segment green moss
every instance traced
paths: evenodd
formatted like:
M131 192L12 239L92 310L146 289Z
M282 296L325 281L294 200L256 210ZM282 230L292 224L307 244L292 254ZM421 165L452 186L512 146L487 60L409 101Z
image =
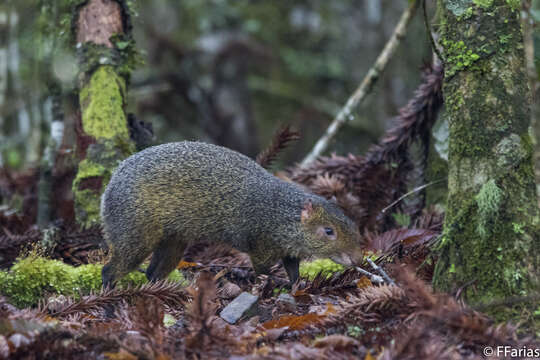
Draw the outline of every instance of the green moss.
M469 67L478 60L480 59L480 55L477 54L468 48L462 40L456 42L446 39L445 38L442 42L445 51L447 67L446 76L452 76L457 72L465 69Z
M77 53L78 55L79 69L81 73L88 77L92 75L94 71L98 69L102 66L109 66L120 76L129 83L131 72L144 63L143 58L137 50L135 40L126 34L116 34L109 39L113 45L112 49L108 46L95 44L90 42L78 45Z
M121 75L129 79L130 74L134 70L139 66L144 64L144 61L140 53L138 52L135 41L132 37L124 34L112 36L110 40L114 45L116 50L119 54L120 61L117 62L116 67L116 71Z
M464 103L465 100L464 100L462 92L458 91L453 92L453 93L448 95L445 100L446 100L446 106L451 108L454 109L458 109L462 107Z
M347 328L347 335L354 338L358 338L365 334L366 331L362 328L358 326L354 325L349 325Z
M82 109L82 122L85 133L97 139L113 139L123 147L130 143L129 133L124 108L124 98L126 90L125 80L121 77L117 75L112 66L100 66L92 75L88 83L80 90L80 101Z
M9 271L0 271L0 294L8 297L13 304L19 307L33 306L50 295L62 295L76 298L100 290L102 286L101 276L102 264L91 264L74 267L57 260L53 260L33 255L16 262ZM147 282L145 274L135 270L119 281L119 287L137 286ZM180 272L176 270L167 278L171 281L185 281Z
M77 221L86 228L99 223L99 216L100 196L109 180L113 171L120 160L135 152L135 146L130 137L124 110L124 100L126 88L125 80L115 72L112 66L100 66L90 77L88 83L80 90L80 100L82 111L82 124L85 133L94 138L97 142L88 146L86 159L81 162L73 186Z
M100 177L105 175L107 171L107 170L103 165L94 163L94 162L87 160L89 159L85 159L79 163L78 175L82 178L96 177Z
M520 10L521 4L521 0L506 0L506 3L510 6L513 11Z
M486 9L490 8L493 4L494 0L473 0L473 3L480 7L484 9Z
M524 224L512 223L513 229L515 233L519 235L523 235L525 233L524 228Z
M89 159L85 159L79 163L79 168L76 176L73 182L72 190L74 194L75 205L77 220L85 229L100 223L100 194L111 175L111 171L100 164L98 164ZM81 188L81 184L94 178L95 179L100 179L102 186L98 189Z
M280 294L284 294L288 293L287 289L283 288L274 288L273 291L273 295L275 296L279 296Z
M473 7L469 7L459 16L457 16L457 20L460 21L466 20L470 19L473 15L474 14L474 10Z
M341 265L336 263L329 259L319 259L309 262L302 262L300 265L300 276L312 279L320 273L321 273L327 277L329 277L334 273L342 270L345 268Z
M502 201L503 201L503 192L497 185L493 179L484 184L475 198L478 208L478 218L477 233L484 238L491 234L488 225L489 224L493 224L497 219Z
M503 45L508 44L512 39L513 35L511 34L505 34L507 35L503 35L499 36L499 43Z

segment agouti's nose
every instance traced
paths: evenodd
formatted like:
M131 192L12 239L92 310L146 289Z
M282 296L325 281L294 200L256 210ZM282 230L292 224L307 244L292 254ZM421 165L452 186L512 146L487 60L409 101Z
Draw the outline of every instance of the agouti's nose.
M362 261L364 257L364 253L363 250L359 249L356 249L350 252L350 258L353 265L359 265Z
M330 257L333 261L342 265L349 266L353 265L353 263L351 257L346 253L340 253Z

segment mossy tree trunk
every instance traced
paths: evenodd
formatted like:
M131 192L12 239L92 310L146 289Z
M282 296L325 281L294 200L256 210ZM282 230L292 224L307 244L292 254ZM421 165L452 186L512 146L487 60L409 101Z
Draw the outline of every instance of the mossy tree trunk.
M81 108L81 125L78 132L78 152L83 158L79 165L78 172L73 183L73 188L77 221L85 228L99 223L99 210L100 196L108 182L112 172L120 161L135 151L135 146L131 140L125 110L126 90L134 54L134 47L130 32L129 12L124 2L97 0L91 0L83 3L75 8L75 17L72 28L76 29L77 54L81 70L79 99Z
M519 15L520 0L439 0L440 41L445 59L445 78L443 89L450 131L448 195L444 234L440 246L440 256L434 278L434 286L446 291L460 289L470 303L488 302L514 295L521 296L530 293L537 283L539 271L538 212L532 157L533 152L530 133L530 97L525 70L525 61Z

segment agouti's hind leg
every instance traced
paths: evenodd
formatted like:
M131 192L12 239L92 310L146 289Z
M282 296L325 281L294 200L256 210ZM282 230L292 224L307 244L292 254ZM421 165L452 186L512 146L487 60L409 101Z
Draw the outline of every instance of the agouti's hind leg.
M146 274L149 281L154 281L166 278L177 266L183 256L186 245L182 242L175 239L167 239L161 242L154 252L149 266L147 269Z

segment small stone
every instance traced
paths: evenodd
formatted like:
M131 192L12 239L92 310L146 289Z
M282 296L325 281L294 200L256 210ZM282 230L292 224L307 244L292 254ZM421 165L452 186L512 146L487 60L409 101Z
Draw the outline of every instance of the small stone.
M67 298L63 295L60 295L56 296L47 298L47 302L46 306L49 311L54 313L55 312L59 311L65 304L67 302Z
M238 296L223 309L220 314L221 318L231 324L235 324L241 317L251 317L257 313L257 306L258 296L253 295L246 292L243 292Z
M9 340L13 345L16 348L30 344L30 340L22 334L17 333L12 335L9 338Z
M320 339L317 339L314 343L314 348L331 348L336 351L352 351L356 347L360 346L358 341L350 337L343 335L337 334L333 334L335 335L330 335Z
M221 289L219 295L221 298L228 299L234 298L238 296L242 292L241 288L237 285L233 283L229 282L226 282Z
M297 308L296 300L295 300L293 296L287 293L283 293L278 296L278 297L276 301L276 305L282 310L288 312L295 312Z
M9 345L7 340L5 336L0 335L0 358L4 358L6 359L9 357L10 351Z

